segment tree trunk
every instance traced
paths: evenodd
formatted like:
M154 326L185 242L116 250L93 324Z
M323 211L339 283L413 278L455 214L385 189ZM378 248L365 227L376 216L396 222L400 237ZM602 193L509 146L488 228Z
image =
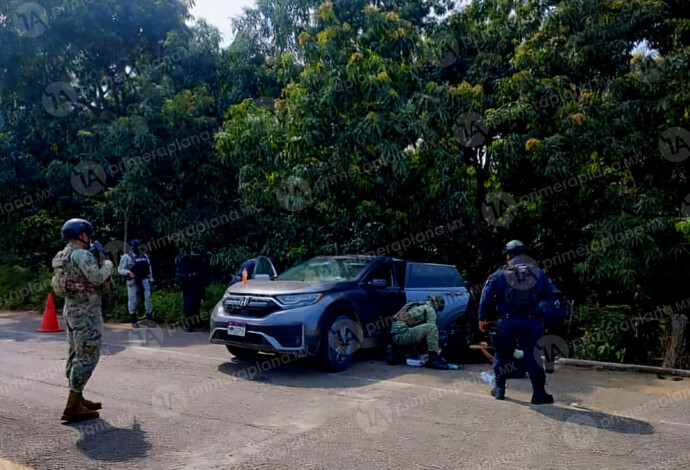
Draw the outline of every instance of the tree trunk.
M480 150L476 150L473 156L474 157L472 162L475 167L476 175L476 186L475 190L476 192L475 207L481 220L482 217L482 210L486 193L485 183L487 174L486 175L487 162L482 161L482 155Z
M128 244L127 243L128 237L128 215L126 212L125 216L124 235L124 245Z
M676 314L672 316L672 321L671 340L667 348L666 354L663 367L674 368L682 352L684 340L684 333L688 320L686 316L681 314Z

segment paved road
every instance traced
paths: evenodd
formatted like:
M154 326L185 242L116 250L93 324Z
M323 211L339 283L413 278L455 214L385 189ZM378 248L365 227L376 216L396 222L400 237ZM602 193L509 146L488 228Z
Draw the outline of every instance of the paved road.
M690 379L677 381L652 375L604 372L562 367L551 377L549 386L558 403L540 407L529 405L529 381L510 381L507 401L498 403L488 395L489 387L480 381L479 373L488 368L477 365L458 371L436 371L389 365L366 358L341 374L324 374L299 363L281 364L235 362L222 346L207 345L207 334L157 329L132 330L126 325L108 325L103 356L85 395L104 400L104 409L99 420L68 426L58 421L68 392L63 370L67 347L63 334L34 334L40 320L39 315L0 312L0 470L11 462L37 468L142 468L335 469L409 468L422 469L520 469L611 469L690 468Z

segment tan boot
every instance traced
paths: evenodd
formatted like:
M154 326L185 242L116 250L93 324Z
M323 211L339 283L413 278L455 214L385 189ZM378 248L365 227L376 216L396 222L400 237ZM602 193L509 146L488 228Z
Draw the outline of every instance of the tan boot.
M79 393L70 391L70 392L67 404L62 416L62 420L69 422L74 422L98 418L100 413L87 409L82 402L82 395Z
M84 406L86 408L92 411L100 410L102 407L102 403L100 402L91 401L87 399L85 399L82 394L81 398L81 402Z

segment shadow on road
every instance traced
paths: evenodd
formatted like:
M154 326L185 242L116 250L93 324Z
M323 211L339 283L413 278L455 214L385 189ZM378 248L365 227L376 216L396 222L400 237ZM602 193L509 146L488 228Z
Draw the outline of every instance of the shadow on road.
M523 402L518 400L507 398L506 400L529 407L546 417L562 422L580 425L622 434L629 434L646 435L653 434L655 429L653 425L645 421L615 415L593 410L568 408L555 405L542 405L534 406L527 402Z
M401 376L407 376L411 374L423 376L431 375L441 384L451 385L464 382L468 384L480 384L479 373L486 366L479 364L464 365L460 371L437 371L425 368L419 368L402 365L390 366L384 362L381 351L373 349L358 351L352 364L347 370L338 373L323 371L313 358L298 358L288 355L282 356L285 360L281 361L281 356L261 354L253 361L240 359L232 356L230 361L218 364L218 372L243 380L269 383L279 386L297 388L315 388L338 389L363 387L379 381L394 380Z
M112 462L125 462L146 457L152 446L146 439L146 434L141 428L139 424L135 421L130 429L115 427L103 419L97 419L84 424L73 425L81 434L81 438L76 444L77 449L87 457L97 460Z

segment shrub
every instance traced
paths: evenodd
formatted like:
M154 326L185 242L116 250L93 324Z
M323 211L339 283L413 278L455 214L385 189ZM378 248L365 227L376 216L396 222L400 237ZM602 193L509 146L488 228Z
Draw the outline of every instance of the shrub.
M156 320L166 324L182 326L184 322L182 291L178 290L162 289L154 289L152 293L153 312ZM115 321L129 321L129 315L127 305L127 295L126 284L120 280L106 302L106 307L104 311L104 317ZM207 293L200 310L200 317L203 322L207 322L213 308L223 295L227 286L223 284L213 284L207 287ZM143 312L143 305L140 301L137 306L137 313L141 316Z
M33 272L28 268L24 268L20 266L7 264L4 264L0 266L0 308L16 309L18 308L41 309L45 306L47 294L52 291L50 284L52 273L43 267L38 273ZM61 304L57 297L56 301Z

